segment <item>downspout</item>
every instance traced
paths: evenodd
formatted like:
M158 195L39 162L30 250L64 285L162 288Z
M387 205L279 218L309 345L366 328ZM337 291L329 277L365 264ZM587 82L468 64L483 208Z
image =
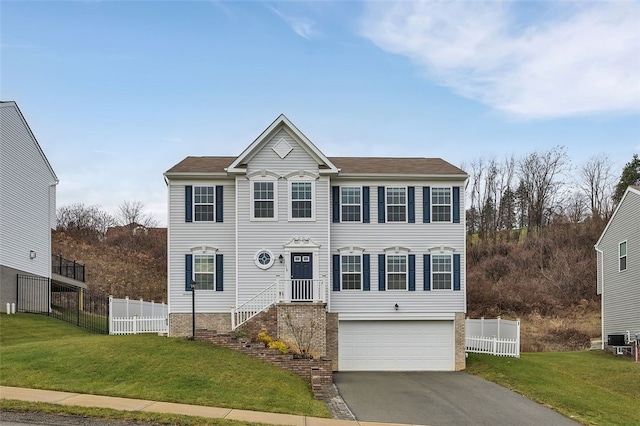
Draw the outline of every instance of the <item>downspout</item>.
M604 302L605 290L603 269L604 259L604 252L594 245L594 248L600 255L601 262L597 262L597 273L600 278L601 288L601 349L604 350Z
M167 272L167 322L170 321L169 320L172 308L171 301L171 274L170 276L171 254L170 250L171 246L170 239L171 231L171 221L170 212L171 206L170 181L166 175L163 175L164 180L167 187L167 266L166 264ZM167 323L167 324L167 329L170 333L169 324Z

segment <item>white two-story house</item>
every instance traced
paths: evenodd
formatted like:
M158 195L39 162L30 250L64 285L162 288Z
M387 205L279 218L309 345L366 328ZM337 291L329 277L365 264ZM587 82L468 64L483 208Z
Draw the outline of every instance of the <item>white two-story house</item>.
M283 340L290 340L295 326L312 333L314 354L331 358L335 370L461 370L465 367L464 320L466 309L464 192L468 176L464 171L438 158L327 157L282 114L237 157L187 157L165 173L169 199L168 250L168 289L170 336L190 336L193 328L193 309L198 327L225 333L255 322ZM265 313L276 312L271 323Z

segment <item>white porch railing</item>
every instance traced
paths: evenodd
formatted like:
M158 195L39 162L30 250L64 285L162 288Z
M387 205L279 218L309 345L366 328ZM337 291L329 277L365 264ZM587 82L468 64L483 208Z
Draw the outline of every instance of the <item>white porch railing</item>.
M499 317L496 319L466 319L465 330L465 342L466 352L489 354L499 356L508 356L520 358L520 321L503 320Z
M124 299L116 299L110 296L109 301L109 334L128 334L151 333L164 333L168 332L168 307L163 303L148 302L141 300L130 300L128 297Z
M271 307L273 305L280 302L314 302L323 303L327 301L327 292L326 279L296 279L282 280L277 276L277 281L248 300L237 307L231 307L232 321L232 329L235 329L255 316Z

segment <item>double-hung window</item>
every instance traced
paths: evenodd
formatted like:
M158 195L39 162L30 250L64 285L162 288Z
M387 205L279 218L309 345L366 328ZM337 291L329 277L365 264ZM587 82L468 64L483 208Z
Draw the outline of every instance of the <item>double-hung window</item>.
M432 207L432 222L451 222L451 188L439 188L435 187L431 189Z
M198 290L215 290L215 255L211 254L195 254L193 257L193 278L196 283Z
M387 269L386 267L387 274L386 281L388 290L407 290L407 255L387 255L386 257Z
M252 181L253 189L253 218L258 219L275 219L275 181Z
M432 286L433 290L452 290L452 256L447 254L445 255L431 255L432 266L431 268L432 274Z
M291 206L290 204L290 219L314 219L313 208L313 182L309 181L298 182L294 181L290 183Z
M361 187L341 187L341 218L342 222L361 222L361 217L362 206L361 197Z
M387 187L386 190L387 222L407 222L407 187Z
M193 193L194 219L196 222L201 221L214 221L214 202L215 186L193 186Z
M619 243L619 271L623 271L627 269L627 243L626 241Z
M341 274L342 290L362 290L362 255L341 255Z

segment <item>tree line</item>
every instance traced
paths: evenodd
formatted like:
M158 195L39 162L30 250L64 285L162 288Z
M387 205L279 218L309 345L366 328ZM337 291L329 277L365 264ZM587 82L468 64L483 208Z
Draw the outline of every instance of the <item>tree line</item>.
M536 151L519 158L512 156L501 159L494 158L474 160L467 168L470 178L468 193L470 202L466 214L468 234L478 234L480 238L495 236L500 231L519 229L539 229L557 221L579 223L589 218L607 222L628 185L640 185L640 160L636 153L617 179L610 160L607 155L594 156L578 167L573 167L564 147L558 146L546 151Z

